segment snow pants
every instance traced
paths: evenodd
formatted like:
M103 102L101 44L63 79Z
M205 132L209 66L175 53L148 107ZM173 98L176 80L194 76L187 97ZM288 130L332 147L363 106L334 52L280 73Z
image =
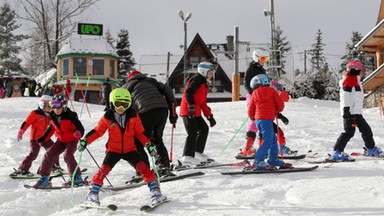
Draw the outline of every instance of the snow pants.
M257 163L264 160L266 155L268 155L268 159L272 160L276 160L278 157L278 148L277 139L274 131L273 122L272 120L256 120L255 122L259 131L261 132L263 139L263 143L257 150L254 161Z
M30 142L30 151L29 153L24 159L19 166L19 169L25 171L29 171L33 161L36 160L37 157L39 153L41 147L43 147L46 151L55 143L50 139L49 141L45 142L43 146L41 146L36 142L38 141L32 140ZM53 158L53 164L58 167L60 167L59 160L59 154L57 157Z
M195 152L203 153L205 148L206 143L209 131L209 128L202 116L191 118L186 117L188 116L183 116L183 120L184 124L187 134L183 154L183 156L189 156L193 157L195 156Z
M344 128L344 132L342 132L336 142L335 147L334 145L334 150L338 150L342 152L343 152L349 140L354 136L356 130L356 126L358 128L360 132L366 148L373 148L375 147L375 143L373 138L373 134L371 128L366 121L362 115L351 115L351 120L346 119L348 118L343 118Z
M104 180L109 173L117 163L118 162L122 159L126 161L132 166L136 169L136 171L140 173L143 178L144 182L149 182L156 179L156 177L154 173L150 169L140 158L140 157L136 151L126 153L122 154L111 152L107 152L102 165L98 171L93 177L92 179L92 183L102 186Z
M64 161L66 162L67 166L68 173L72 176L75 169L77 165L77 161L75 160L74 153L76 152L77 148L77 141L73 141L65 143L61 142L62 141L57 140L48 150L45 154L37 173L43 176L49 176L50 174L51 169L54 162L54 159L64 152ZM79 166L76 173L78 173L81 175L80 167Z
M163 132L166 124L168 113L168 108L156 108L158 109L153 109L144 113L139 114L146 134L150 137L152 143L154 143L157 149L158 157L156 160L156 165L163 167L170 167L170 163L167 149L164 144L163 139ZM149 162L148 157L145 151L143 146L138 139L135 139L135 142L138 153L143 161L149 166Z

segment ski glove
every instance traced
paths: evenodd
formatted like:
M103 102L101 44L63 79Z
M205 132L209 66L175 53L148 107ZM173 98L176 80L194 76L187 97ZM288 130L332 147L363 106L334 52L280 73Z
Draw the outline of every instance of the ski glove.
M177 116L176 112L174 112L174 115L170 114L169 119L170 123L174 125L177 123L178 115Z
M289 121L283 114L279 113L278 118L279 119L286 125L288 125Z
M78 147L78 151L81 152L82 152L86 149L87 145L87 141L83 139L79 141L81 142L80 143Z
M213 119L213 114L207 118L210 123L210 127L214 127L216 124L216 122L214 118Z
M82 136L81 132L78 130L76 130L73 135L78 141Z
M147 148L148 152L151 156L155 156L157 155L157 151L156 147L153 143L149 142L144 146Z
M22 140L22 137L25 131L22 129L21 128L18 132L17 136L17 140L19 141Z
M350 118L351 117L350 108L351 107L344 107L343 110L343 118Z
M188 114L188 118L194 118L195 116L195 105L194 104L190 104L189 106L188 104L188 110L189 108Z

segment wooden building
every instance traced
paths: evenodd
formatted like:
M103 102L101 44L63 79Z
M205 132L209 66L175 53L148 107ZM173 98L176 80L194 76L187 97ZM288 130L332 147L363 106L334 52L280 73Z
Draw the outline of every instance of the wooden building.
M377 21L377 25L365 36L355 45L357 50L363 51L368 55L374 56L376 61L376 69L364 79L362 83L365 91L368 91L364 104L366 108L381 106L384 109L384 49L384 4L382 0L380 5L378 18Z

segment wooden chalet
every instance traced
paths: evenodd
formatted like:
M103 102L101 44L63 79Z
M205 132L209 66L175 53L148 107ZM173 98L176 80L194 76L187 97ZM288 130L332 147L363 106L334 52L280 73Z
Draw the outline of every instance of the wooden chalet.
M186 58L186 74L187 72L189 77L197 72L197 65L201 62L205 61L212 62L216 62L215 57L205 43L198 33L196 35L187 49L186 55L181 58L172 72L169 78L169 83L170 87L174 89L176 95L183 92L184 88L184 58ZM217 93L225 93L232 92L231 88L232 82L222 68L219 63L217 70L211 86L210 87L210 92ZM226 101L230 100L231 96L230 94L227 94L227 97L214 97L216 98L208 97L209 101Z
M377 25L360 41L355 45L356 49L364 52L368 55L374 56L376 61L376 69L364 79L362 83L364 90L369 92L366 96L364 104L366 108L381 106L383 111L384 105L384 61L383 57L384 51L384 4L382 0L379 10L379 13L377 21Z

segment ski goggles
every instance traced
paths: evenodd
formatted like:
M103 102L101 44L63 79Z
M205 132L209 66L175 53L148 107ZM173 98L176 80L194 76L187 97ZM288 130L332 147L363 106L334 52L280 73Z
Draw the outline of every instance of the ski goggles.
M130 104L131 103L120 101L115 101L114 106L119 109L123 109L126 110L129 108Z
M59 101L54 100L50 101L50 106L54 109L62 108L63 107L61 102Z
M267 62L269 59L269 57L267 56L262 56L258 59L263 62Z

